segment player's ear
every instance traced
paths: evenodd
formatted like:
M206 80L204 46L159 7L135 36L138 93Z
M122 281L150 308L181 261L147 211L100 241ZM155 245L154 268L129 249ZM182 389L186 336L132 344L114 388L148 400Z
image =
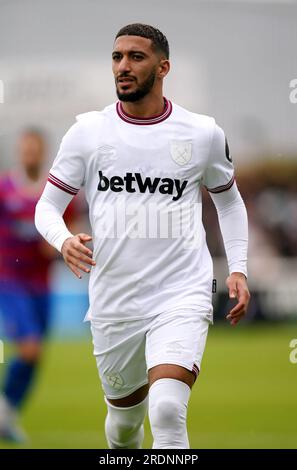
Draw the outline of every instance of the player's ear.
M159 76L162 78L164 78L168 73L170 69L170 64L169 60L165 58L161 58L159 64Z

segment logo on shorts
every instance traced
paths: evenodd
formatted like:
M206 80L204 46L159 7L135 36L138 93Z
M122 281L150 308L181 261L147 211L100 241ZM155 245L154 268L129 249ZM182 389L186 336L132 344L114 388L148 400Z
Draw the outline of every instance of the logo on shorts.
M170 143L170 150L172 158L178 165L182 166L186 164L191 160L192 156L192 143L190 142L180 141L176 140L172 140Z
M181 343L177 342L172 342L167 344L166 349L167 353L180 354L182 353L183 349L183 345Z
M117 390L121 389L124 384L124 381L122 377L119 373L115 373L111 372L112 373L106 374L106 379L109 385L116 390Z

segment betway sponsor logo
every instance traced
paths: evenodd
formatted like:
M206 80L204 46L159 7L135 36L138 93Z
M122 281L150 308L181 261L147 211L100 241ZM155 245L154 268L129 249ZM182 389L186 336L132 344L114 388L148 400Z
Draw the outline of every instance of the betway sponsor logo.
M139 173L126 173L125 177L118 176L114 176L109 179L107 176L104 176L102 171L99 171L99 176L98 191L106 191L109 189L115 192L120 192L124 190L130 193L133 193L137 191L143 193L147 192L154 193L158 191L162 194L175 195L171 198L174 202L180 199L187 185L188 181L186 180L182 181L178 179L164 178L158 178L144 177Z

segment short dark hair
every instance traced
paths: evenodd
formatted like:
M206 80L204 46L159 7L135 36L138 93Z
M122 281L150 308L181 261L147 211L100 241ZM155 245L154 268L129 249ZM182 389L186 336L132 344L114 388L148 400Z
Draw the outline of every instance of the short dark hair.
M152 26L144 24L139 23L130 24L125 26L120 29L115 38L115 41L119 36L129 35L138 36L152 40L152 46L154 50L163 53L168 60L169 58L169 46L168 41L165 35L158 29Z

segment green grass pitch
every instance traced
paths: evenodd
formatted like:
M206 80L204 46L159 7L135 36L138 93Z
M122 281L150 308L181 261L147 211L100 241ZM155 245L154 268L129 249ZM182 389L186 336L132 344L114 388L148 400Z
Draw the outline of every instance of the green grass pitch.
M297 365L289 362L290 349L289 344L291 339L297 336L296 324L288 325L268 325L258 326L240 326L235 327L215 325L211 327L202 365L201 373L194 387L188 410L188 425L191 448L297 448ZM21 420L30 437L30 442L24 448L106 448L103 427L105 412L105 406L97 372L90 339L81 341L51 341L48 345L36 388L32 396L26 405ZM150 448L153 443L147 421L144 448ZM0 448L10 447L1 443Z

